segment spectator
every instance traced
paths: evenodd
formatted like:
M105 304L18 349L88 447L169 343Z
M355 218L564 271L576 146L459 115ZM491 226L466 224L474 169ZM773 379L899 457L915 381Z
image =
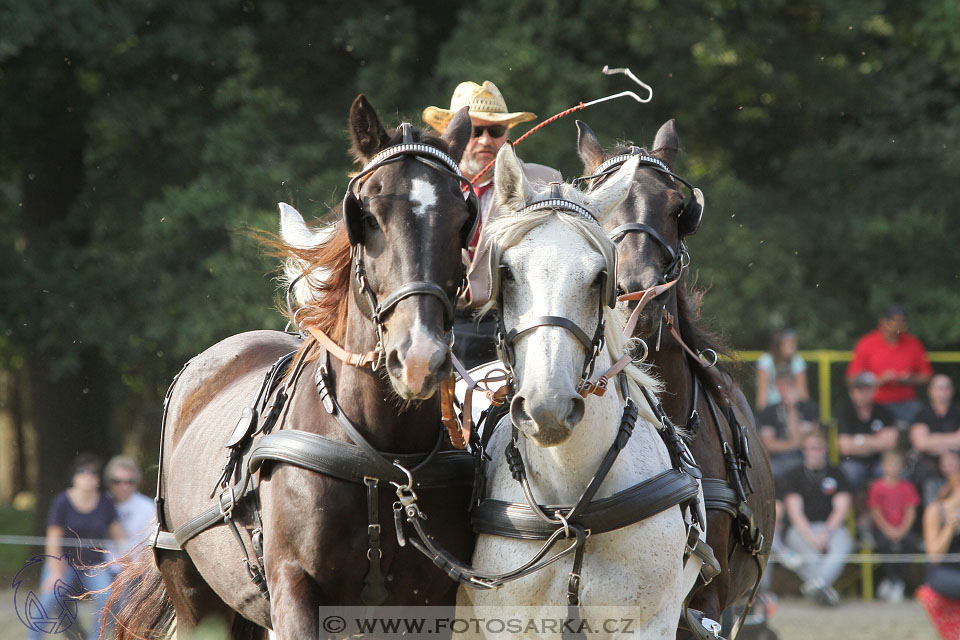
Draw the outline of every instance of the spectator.
M134 547L146 537L155 518L156 508L153 500L138 491L141 473L139 468L131 457L119 455L113 457L105 467L105 477L118 514L118 518L124 530L125 538L119 547L120 555L124 554Z
M941 456L941 468L946 474L946 483L937 499L926 507L923 518L923 535L928 564L926 583L916 591L917 599L921 601L942 638L947 639L960 638L960 563L953 559L944 559L945 553L954 556L960 552L960 477L960 458L956 453L948 452Z
M769 352L763 353L757 361L756 396L756 412L761 412L767 407L781 402L781 397L775 378L782 373L792 377L800 400L809 400L806 373L806 363L797 352L797 339L796 332L790 328L774 333L772 338Z
M839 602L839 596L832 586L843 570L847 557L853 546L853 541L844 524L851 507L851 487L842 470L827 464L827 441L821 433L815 432L806 436L803 442L803 464L789 472L784 479L784 501L790 528L785 537L785 546L791 551L800 555L802 561L796 571L802 580L801 593L821 604L833 606Z
M109 572L95 566L109 560L101 551L107 538L119 543L125 537L117 516L117 512L110 498L99 491L101 463L95 455L79 454L72 466L72 486L54 498L49 511L46 535L46 559L41 578L41 604L44 611L56 611L60 604L57 585L62 582L74 590L94 592L107 589L113 580ZM88 639L98 639L105 621L101 613L109 596L107 591L90 594L96 604L95 624L91 625ZM77 568L76 572L68 570L64 563L56 560L64 553L65 542L79 542L67 552L68 560ZM36 631L30 638L40 637ZM78 578L82 584L75 584Z
M779 483L785 472L800 465L804 459L801 451L803 438L818 428L818 409L816 404L802 398L802 390L797 387L795 375L781 371L776 377L777 395L778 401L760 412L757 418L758 427L761 440L770 457L770 461L775 480Z
M912 550L909 535L916 518L916 509L920 502L920 498L913 484L902 477L904 463L902 453L890 451L883 454L882 460L883 476L870 486L867 502L873 524L877 551L884 554L891 553L905 553ZM904 578L905 565L898 563L884 563L879 567L882 578L877 591L880 597L891 602L902 601L905 587Z
M850 403L843 408L838 416L838 446L841 457L841 467L857 492L865 489L869 480L878 476L880 471L879 460L881 453L894 450L897 444L898 432L894 426L895 416L883 406L874 403L874 398L877 391L876 379L871 372L861 372L850 381L849 390Z
M905 312L900 306L890 305L883 312L878 320L878 328L862 337L855 346L853 358L847 368L847 379L851 380L860 372L870 372L875 375L879 386L875 402L887 407L899 421L909 425L919 407L915 386L925 384L931 379L932 370L922 343L914 336L908 333Z
M953 383L947 375L939 374L932 377L928 386L928 403L919 410L910 429L909 435L912 448L920 454L914 474L914 480L921 489L925 503L931 503L944 480L938 471L939 458L944 452L960 450L960 405L953 403Z

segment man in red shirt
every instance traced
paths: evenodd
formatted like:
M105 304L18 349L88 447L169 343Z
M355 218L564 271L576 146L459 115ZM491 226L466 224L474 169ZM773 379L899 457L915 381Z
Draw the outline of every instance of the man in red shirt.
M890 305L883 312L878 320L878 328L862 337L855 346L853 358L848 366L846 374L848 381L861 372L867 371L875 374L879 386L875 398L875 402L888 408L900 422L910 423L919 407L915 386L926 384L932 376L932 370L923 345L917 338L907 332L905 311L897 305Z

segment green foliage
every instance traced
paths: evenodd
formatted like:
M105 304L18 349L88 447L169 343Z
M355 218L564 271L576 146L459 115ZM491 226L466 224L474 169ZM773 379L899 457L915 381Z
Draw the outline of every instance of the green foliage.
M512 109L536 111L542 119L578 103L634 87L622 76L601 76L602 65L628 66L656 90L651 105L619 100L579 112L608 146L626 138L648 146L661 123L675 117L684 147L677 169L704 189L708 201L703 230L689 242L698 281L710 288L703 307L738 348L763 347L770 330L787 322L799 328L803 346L846 347L873 324L876 310L897 299L911 311L911 327L932 348L960 348L959 232L951 212L960 166L960 12L953 3L930 0L905 5L877 0L845 2L611 0L603 3L503 0L453 7L438 0L346 3L271 0L193 3L0 0L0 296L0 358L44 357L58 376L77 371L80 348L92 345L118 374L115 383L153 403L183 361L229 333L284 324L274 309L273 262L243 231L276 228L276 200L289 201L308 217L322 217L342 193L350 167L346 130L348 106L357 93L365 92L388 124L418 117L427 104L446 106L455 84L467 79L496 81ZM558 167L568 179L580 173L572 116L544 129L517 148L522 158ZM79 186L60 216L37 217L31 184L50 194L75 173ZM83 153L78 172L50 158L70 143Z

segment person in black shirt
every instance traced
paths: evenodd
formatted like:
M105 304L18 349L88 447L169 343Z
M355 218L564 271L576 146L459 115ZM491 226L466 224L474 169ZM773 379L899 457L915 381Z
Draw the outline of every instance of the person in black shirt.
M960 405L953 402L954 389L951 379L942 373L933 377L928 386L928 403L919 410L910 429L909 435L912 447L920 455L914 475L914 481L921 489L921 493L925 504L932 503L944 481L938 467L940 455L948 452L960 450Z
M850 404L843 408L838 416L838 446L841 457L841 467L856 491L861 493L870 481L881 474L880 455L896 448L898 435L893 414L883 406L874 403L877 386L875 376L869 372L862 372L852 379L849 386Z
M775 380L780 399L778 403L766 407L757 416L758 430L763 444L769 455L771 467L776 482L780 481L786 471L801 464L803 459L801 451L802 441L806 435L818 429L818 408L815 403L802 399L802 392L797 386L793 374L789 372L778 372Z
M853 540L844 523L852 503L852 487L841 469L827 464L827 441L821 433L814 432L803 439L803 464L787 473L784 479L784 501L790 528L785 537L786 547L804 559L795 571L803 580L800 593L822 604L835 605L839 602L839 596L832 586L843 570L847 556L853 548Z

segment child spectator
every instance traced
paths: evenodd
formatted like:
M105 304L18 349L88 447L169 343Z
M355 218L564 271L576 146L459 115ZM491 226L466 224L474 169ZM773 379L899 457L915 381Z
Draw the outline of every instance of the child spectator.
M902 477L904 463L902 454L896 451L885 452L882 458L883 476L872 483L869 489L867 503L873 524L877 551L881 553L907 553L910 549L909 533L916 519L916 509L920 502L919 494L913 484ZM902 602L905 587L904 578L905 565L901 563L882 563L879 568L883 577L877 591L881 598L890 602Z

